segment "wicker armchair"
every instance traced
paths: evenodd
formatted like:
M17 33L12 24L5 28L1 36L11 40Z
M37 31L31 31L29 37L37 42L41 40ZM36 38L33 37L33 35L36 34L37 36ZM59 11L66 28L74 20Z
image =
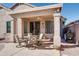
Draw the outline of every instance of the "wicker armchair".
M22 47L22 43L25 43L25 46L27 46L27 41L28 43L27 39L17 37L19 36L17 35L15 35L15 38L18 42L20 44L15 47Z
M39 46L41 46L43 44L42 41L43 37L43 33L42 32L39 36L39 37L36 41L36 45Z

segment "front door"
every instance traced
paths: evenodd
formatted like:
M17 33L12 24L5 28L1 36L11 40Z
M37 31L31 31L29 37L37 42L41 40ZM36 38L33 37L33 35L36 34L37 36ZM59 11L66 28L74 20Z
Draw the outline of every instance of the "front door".
M30 22L30 33L32 33L34 35L38 35L40 32L40 21L33 21L35 22Z

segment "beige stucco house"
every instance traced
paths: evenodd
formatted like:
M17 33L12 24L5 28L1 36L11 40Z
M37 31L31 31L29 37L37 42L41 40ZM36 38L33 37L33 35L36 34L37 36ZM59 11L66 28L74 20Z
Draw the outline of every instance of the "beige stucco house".
M14 4L11 8L7 8L0 4L0 37L4 37L6 38L5 40L9 42L13 42L15 41L14 39L14 35L17 34L18 34L19 37L23 37L21 36L28 33L32 33L34 35L39 35L37 34L42 33L46 36L44 37L47 38L48 40L48 38L53 40L53 43L54 47L60 47L61 43L61 39L63 38L61 38L63 34L63 30L64 24L63 25L64 19L64 17L62 17L61 12L62 8L62 4L56 4L44 6L40 7L34 6L30 4L22 3L18 3Z

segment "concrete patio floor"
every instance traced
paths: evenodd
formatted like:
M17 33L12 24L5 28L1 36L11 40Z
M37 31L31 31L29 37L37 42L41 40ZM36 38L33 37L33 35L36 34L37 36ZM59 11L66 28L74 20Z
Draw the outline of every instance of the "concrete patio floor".
M0 56L59 56L60 55L60 51L55 49L48 50L40 49L36 49L32 50L24 47L20 48L17 48L16 45L18 44L14 43L0 43Z

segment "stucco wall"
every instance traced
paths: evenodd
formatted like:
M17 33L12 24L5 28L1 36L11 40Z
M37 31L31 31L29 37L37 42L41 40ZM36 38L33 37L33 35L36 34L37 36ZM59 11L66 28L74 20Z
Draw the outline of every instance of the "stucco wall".
M75 34L76 44L78 44L79 46L79 23L75 25Z
M1 9L0 12L0 38L2 38L7 37L5 38L10 37L11 37L12 33L6 33L6 22L9 21L13 20L13 18L9 15L6 13L10 11L3 9ZM11 39L8 39L4 41L9 41L7 42L11 41Z
M64 31L63 33L64 29L64 25L65 26L63 22L65 22L63 20L65 19L63 18L59 19L61 20L60 29L61 27L60 32L61 39L64 39Z
M17 6L12 10L14 11L21 10L31 8L33 8L24 4L22 4Z
M3 8L3 9L0 9L0 38L4 38L4 37L6 38L5 42L13 42L13 33L12 30L11 30L11 33L6 33L6 23L7 21L11 21L11 25L13 20L15 20L8 13L11 11L16 11L16 10L23 10L23 9L27 9L27 8L33 8L26 5L25 4L22 4L18 6L12 10L8 10ZM12 26L11 26L12 27ZM12 28L11 29L12 29Z
M42 16L52 15L53 18L53 13L50 9L48 10L36 11L26 12L13 15L13 16L17 18L17 17L22 18L29 18L33 17Z

